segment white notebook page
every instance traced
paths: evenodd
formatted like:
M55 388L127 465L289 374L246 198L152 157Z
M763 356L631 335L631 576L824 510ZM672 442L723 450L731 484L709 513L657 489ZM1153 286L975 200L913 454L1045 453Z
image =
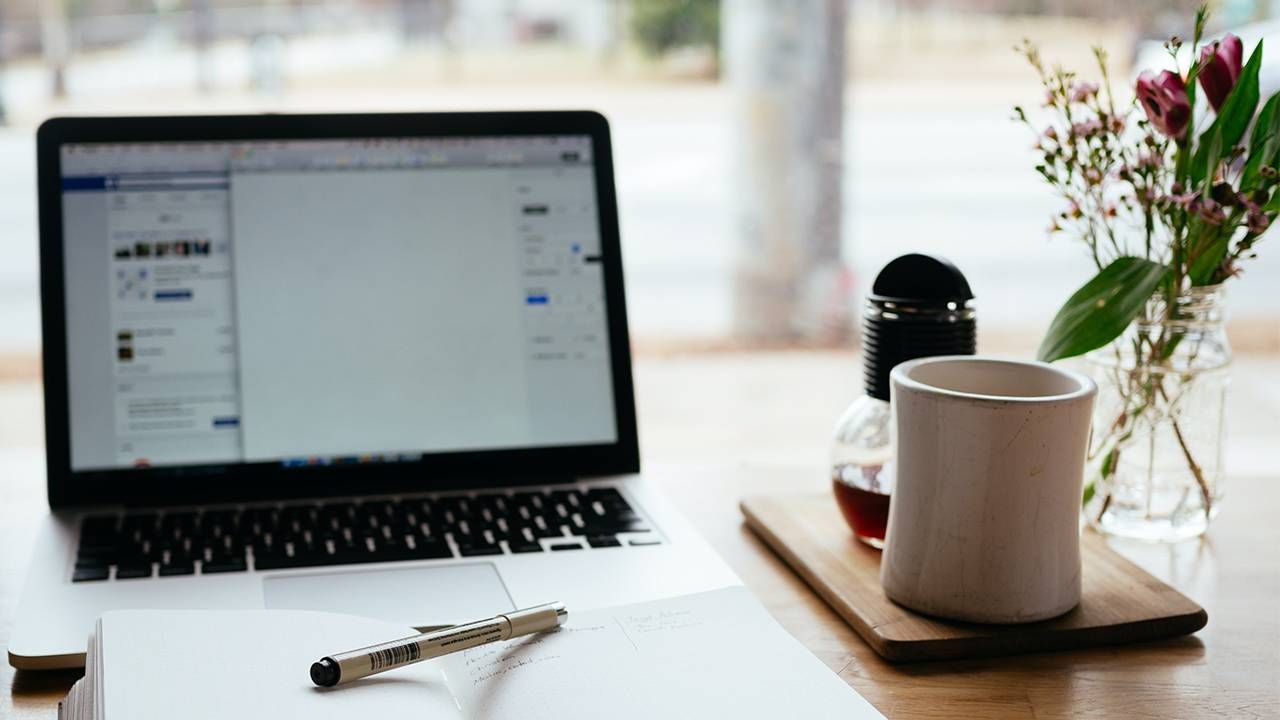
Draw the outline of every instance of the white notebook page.
M571 608L568 623L558 631L479 648L442 659L444 674L469 720L570 720L606 717L617 719L702 718L882 718L881 714L779 626L745 588L737 587L636 605L576 613Z
M328 689L314 688L307 673L311 663L322 656L405 636L408 628L353 616L301 611L122 611L105 614L95 651L101 670L63 710L81 710L90 696L105 720L305 718L309 720L348 720L352 718L411 717L438 720L539 720L693 718L883 718L877 711L780 627L746 589L739 587L617 608L571 613L560 630L478 648ZM69 719L93 714L66 713Z

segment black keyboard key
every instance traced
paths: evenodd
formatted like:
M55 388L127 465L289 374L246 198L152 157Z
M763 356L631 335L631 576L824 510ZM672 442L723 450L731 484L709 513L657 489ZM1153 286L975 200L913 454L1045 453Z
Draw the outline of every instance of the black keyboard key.
M527 508L534 514L538 514L547 507L545 497L541 493L533 492L518 492L511 495L511 501L518 507L522 506Z
M644 546L651 546L660 545L661 541L656 538L643 538L639 539L632 539L628 541L628 545L637 547Z
M548 538L563 537L564 533L560 525L556 523L548 521L544 518L540 516L535 516L532 523L529 528L536 538Z
M225 556L240 557L244 555L244 543L229 535L218 538L206 538L202 543L185 542L175 547L185 552L199 554L203 554L195 551L208 548L211 552Z
M445 542L441 541L431 541L416 539L413 547L406 548L405 553L406 559L436 559L453 558L453 553Z
M163 551L158 561L162 566L192 561L194 558L191 553L180 546L169 548Z
M503 554L501 547L495 543L473 542L467 543L458 543L458 549L460 554L465 557L499 555Z
M588 506L598 503L601 508L608 514L621 511L627 511L631 510L630 506L618 490L614 488L596 488L587 491L583 496Z
M336 552L332 555L311 557L303 556L295 556L286 566L299 567L305 567L331 565L359 564L388 561L396 559L389 556L380 556L365 549L357 548L353 550Z
M173 562L160 566L158 574L163 577L168 576L172 576L189 575L194 574L194 563L189 560Z
M552 544L548 546L551 551L557 551L576 550L583 549L583 546L579 543L562 543Z
M548 504L553 508L563 508L566 515L575 511L583 506L583 499L576 490L572 490L551 491L547 496Z
M83 554L78 554L74 565L78 568L83 567L105 567L116 563L115 559L105 559Z
M76 566L105 566L117 563L120 553L115 547L96 547L98 548L81 549L77 552L76 561Z
M115 564L119 567L126 567L135 568L144 566L149 567L153 560L139 547L135 547L121 552L116 558Z
M508 541L508 547L511 553L515 554L519 554L539 552L543 551L542 545L537 542L515 541Z
M282 552L259 554L255 553L254 560L255 569L260 571L265 570L285 569L330 564L344 564L339 562L333 562L330 558L322 559L318 556L309 557L299 556L290 556ZM209 567L206 562L205 568Z
M452 516L452 523L462 519L468 519L472 517L474 509L468 498L457 496L451 496L442 498L438 501L438 508L444 513L446 517Z
M278 510L271 508L251 508L244 511L238 523L237 533L242 541L247 544L252 544L265 533L277 530L280 526Z
M116 575L116 579L127 579L148 578L152 576L153 572L153 566L149 563L130 563L117 566Z
M245 559L241 557L230 557L228 558L220 557L212 560L203 562L201 570L203 574L211 574L229 572L239 572L247 570L247 565Z
M110 571L107 567L99 565L77 567L74 572L72 582L81 582L107 580Z
M480 495L473 500L473 504L477 511L479 517L487 523L495 523L498 519L507 517L513 514L512 507L504 495Z
M631 533L650 532L651 530L648 525L639 519L626 521L598 518L597 519L587 520L582 526L570 525L570 533L577 536L582 535L590 536L597 535L606 535L622 533Z
M587 539L588 544L593 548L618 547L622 544L614 535L600 535L598 536L589 536Z

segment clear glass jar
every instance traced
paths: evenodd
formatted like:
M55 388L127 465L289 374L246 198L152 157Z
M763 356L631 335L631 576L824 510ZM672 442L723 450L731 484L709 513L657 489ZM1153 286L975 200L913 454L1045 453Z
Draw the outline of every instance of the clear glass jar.
M890 497L894 485L893 454L890 433L891 416L889 403L867 394L855 400L840 418L835 429L832 455L833 489L842 514L859 539L875 548L883 548Z
M1194 288L1176 298L1171 307L1165 296L1154 296L1134 324L1115 342L1086 356L1090 372L1099 386L1090 449L1084 513L1089 524L1105 534L1156 541L1173 541L1200 536L1220 509L1225 431L1225 404L1232 355L1225 329L1223 285Z

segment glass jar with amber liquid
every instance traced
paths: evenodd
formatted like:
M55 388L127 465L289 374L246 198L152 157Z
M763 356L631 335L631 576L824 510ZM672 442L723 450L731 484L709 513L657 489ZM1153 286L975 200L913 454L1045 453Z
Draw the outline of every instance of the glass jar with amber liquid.
M976 349L976 325L972 293L962 273L946 259L919 254L908 254L889 262L877 276L863 314L863 351L865 394L855 400L837 421L831 458L833 489L839 509L859 540L880 549L885 543L890 502L894 486L894 451L891 434L892 420L888 375L896 364L920 357L947 355L973 355Z

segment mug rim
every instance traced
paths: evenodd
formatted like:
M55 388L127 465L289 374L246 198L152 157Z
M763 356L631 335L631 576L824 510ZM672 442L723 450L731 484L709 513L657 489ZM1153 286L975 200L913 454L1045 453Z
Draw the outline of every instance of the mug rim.
M1083 373L1059 367L1040 361L1031 361L979 355L948 355L919 358L901 363L893 368L890 374L892 385L917 392L962 399L1004 403L1044 404L1066 402L1094 396L1097 391L1096 383ZM909 373L917 367L935 364L951 364L959 362L974 362L982 364L1017 366L1057 375L1076 384L1076 389L1066 393L1050 395L1021 396L974 393L950 389L922 382L911 377Z

